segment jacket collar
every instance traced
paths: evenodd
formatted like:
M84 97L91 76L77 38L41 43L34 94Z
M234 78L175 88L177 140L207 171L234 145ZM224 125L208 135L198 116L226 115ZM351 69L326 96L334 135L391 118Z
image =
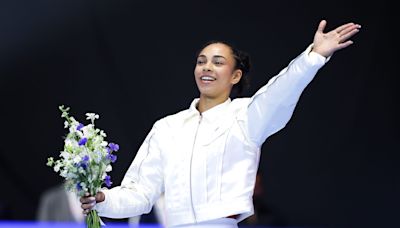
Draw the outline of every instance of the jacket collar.
M224 102L202 113L199 112L197 108L198 102L199 102L199 98L195 98L192 102L188 110L188 115L186 119L188 119L194 116L202 116L202 121L211 122L209 123L213 122L223 115L223 114L226 110L231 102L231 99L229 98Z

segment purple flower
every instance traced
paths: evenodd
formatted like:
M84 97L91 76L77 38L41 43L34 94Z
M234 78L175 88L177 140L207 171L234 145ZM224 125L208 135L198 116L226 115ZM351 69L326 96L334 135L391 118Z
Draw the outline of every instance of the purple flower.
M80 146L85 145L87 141L87 138L84 138L80 139L78 143L79 145Z
M89 161L89 156L87 155L85 155L82 159L81 163L80 161L80 166L84 169L86 169L88 165Z
M117 155L112 155L110 161L111 159L112 164L113 163L117 160Z
M111 181L111 177L108 175L106 176L104 181L108 188L109 187L110 187L112 183Z
M114 143L109 143L109 145L108 145L111 150L114 151L118 151L119 149L119 145Z
M112 154L109 152L107 156L107 160L108 159L113 163L117 160L117 156Z
M76 185L76 189L79 191L83 190L82 189L81 185L79 184L81 183L77 183Z
M90 156L86 155L82 158L82 161L87 162L89 161L89 157Z
M81 123L80 122L76 129L79 131L80 130L85 126Z

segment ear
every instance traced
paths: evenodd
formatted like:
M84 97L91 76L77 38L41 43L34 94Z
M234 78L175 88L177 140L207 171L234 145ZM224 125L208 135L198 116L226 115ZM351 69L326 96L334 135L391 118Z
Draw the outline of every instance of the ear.
M231 82L233 85L238 83L240 80L242 76L242 71L239 69L238 69L233 72Z

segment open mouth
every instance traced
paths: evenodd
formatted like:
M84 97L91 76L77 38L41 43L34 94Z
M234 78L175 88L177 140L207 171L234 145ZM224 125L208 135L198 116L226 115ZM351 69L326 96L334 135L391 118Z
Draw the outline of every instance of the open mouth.
M216 79L216 78L211 76L205 75L203 76L202 76L199 78L203 81L208 82L215 81Z

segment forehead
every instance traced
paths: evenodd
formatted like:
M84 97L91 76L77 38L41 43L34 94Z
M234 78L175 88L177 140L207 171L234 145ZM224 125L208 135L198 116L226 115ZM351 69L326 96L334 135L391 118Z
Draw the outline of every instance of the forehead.
M231 52L232 52L230 47L224 44L220 43L214 43L207 46L202 50L201 51L199 55L203 55L212 57L212 56L216 55L223 56L227 58L231 56Z

